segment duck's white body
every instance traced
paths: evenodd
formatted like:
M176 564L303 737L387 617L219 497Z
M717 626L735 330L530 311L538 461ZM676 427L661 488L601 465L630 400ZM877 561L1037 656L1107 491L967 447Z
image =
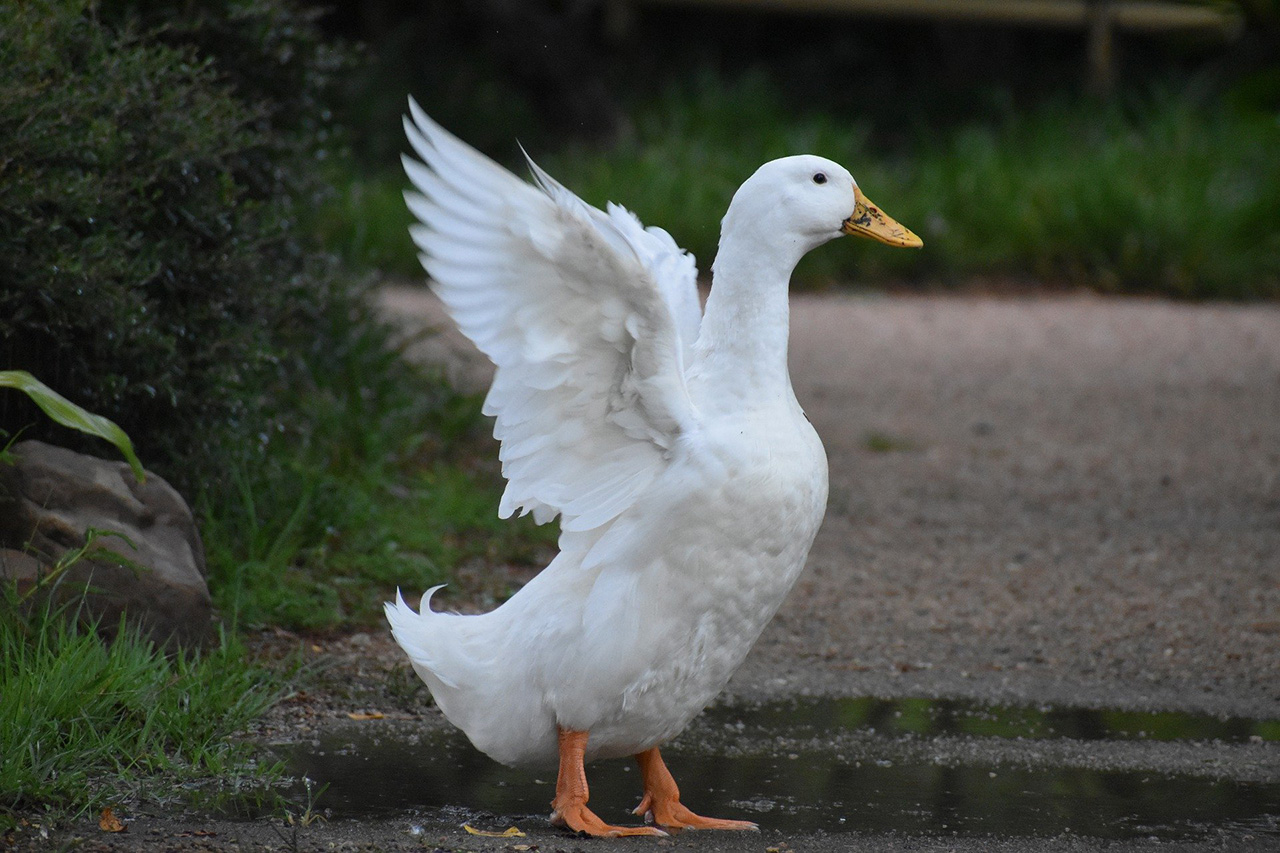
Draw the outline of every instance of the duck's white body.
M598 530L563 535L560 554L522 590L493 612L476 616L428 613L424 618L401 609L393 618L396 633L446 717L465 732L476 748L509 765L554 765L557 759L557 728L591 731L587 759L636 755L673 737L720 692L796 581L823 516L827 495L827 467L822 445L793 399L781 398L734 418L720 419L678 451L670 466L624 514Z
M560 554L500 608L481 616L434 613L424 597L420 615L400 600L386 608L394 634L447 717L482 751L508 765L555 764L560 732L587 732L586 759L638 755L674 736L723 689L795 582L823 518L827 496L827 464L822 444L795 399L787 369L788 277L803 253L849 230L860 197L849 173L832 161L802 155L768 163L739 190L724 220L711 297L701 316L693 262L663 231L644 228L622 208L595 211L534 167L538 188L519 180L444 132L413 105L408 137L427 166L406 159L409 175L422 194L407 197L423 224L414 234L435 289L461 327L498 366L485 411L495 416L508 488L500 512L531 511L540 522L561 515Z

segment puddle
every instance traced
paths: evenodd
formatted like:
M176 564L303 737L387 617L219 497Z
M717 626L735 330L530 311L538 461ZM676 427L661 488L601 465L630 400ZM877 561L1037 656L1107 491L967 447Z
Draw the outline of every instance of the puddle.
M1280 741L1280 720L1261 720L1170 712L1136 712L1079 708L991 706L957 700L852 698L822 698L748 706L714 706L703 715L704 720L741 723L772 733L806 734L863 729L893 735L941 736L945 735L1033 739L1068 738L1084 741L1119 740L1252 742L1257 740Z
M663 752L692 809L715 816L753 819L773 830L947 835L1048 836L1066 833L1113 839L1152 837L1185 840L1249 835L1280 838L1280 783L1275 782L1280 721L1226 719L1180 714L1140 714L1072 709L1012 709L923 700L889 701L863 699L714 707ZM318 803L335 818L410 815L457 807L523 820L546 820L555 772L529 773L501 767L473 749L461 734L381 721L330 732L317 743L291 747L287 756L294 773L327 787ZM1264 750L1271 781L1226 781L1186 772L1159 773L1106 760L1111 751L1166 749L1173 740L1190 753L1176 766L1192 768L1225 750ZM639 774L631 761L607 761L589 766L592 804L606 820L622 821L639 798ZM1104 760L1060 763L1043 748L1056 742Z

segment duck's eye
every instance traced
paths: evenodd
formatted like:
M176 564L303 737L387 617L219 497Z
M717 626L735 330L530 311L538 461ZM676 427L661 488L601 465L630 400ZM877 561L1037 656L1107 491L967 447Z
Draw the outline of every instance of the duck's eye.
M819 173L814 174L812 179L814 183L819 185L827 183L827 176L823 173L819 172Z

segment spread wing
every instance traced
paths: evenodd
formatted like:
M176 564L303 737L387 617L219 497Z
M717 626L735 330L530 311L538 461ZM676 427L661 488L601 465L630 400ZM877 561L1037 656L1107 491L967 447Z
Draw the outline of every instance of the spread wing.
M421 162L405 156L404 167L417 192L406 193L407 204L420 222L410 229L433 287L460 328L498 368L483 410L494 417L506 485L499 515L532 512L539 524L561 514L563 530L591 530L625 510L665 466L677 438L692 426L696 415L685 385L684 368L701 320L694 261L662 229L645 229L633 215L612 203L604 213L579 199L531 163L537 186L521 180L443 130L411 100L405 130Z

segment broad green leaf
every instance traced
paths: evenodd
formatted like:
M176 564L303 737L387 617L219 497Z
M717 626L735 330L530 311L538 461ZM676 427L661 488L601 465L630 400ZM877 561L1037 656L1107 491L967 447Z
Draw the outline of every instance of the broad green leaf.
M93 414L68 400L25 371L0 371L0 388L13 388L24 392L52 419L60 424L106 440L116 446L129 463L138 482L145 482L145 470L134 452L131 440L119 426L107 418Z

